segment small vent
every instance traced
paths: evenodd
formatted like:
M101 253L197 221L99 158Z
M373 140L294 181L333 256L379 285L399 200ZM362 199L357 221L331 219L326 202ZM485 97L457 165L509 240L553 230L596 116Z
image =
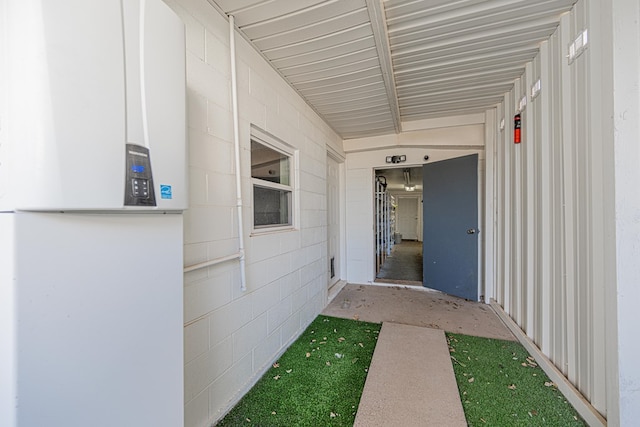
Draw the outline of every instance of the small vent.
M335 275L335 257L332 257L330 260L330 278L333 278Z
M518 109L517 111L518 113L524 111L527 105L527 96L525 95L520 99Z
M568 56L569 64L573 63L575 59L581 55L586 49L588 45L588 30L586 29L577 35L576 39L569 45L568 51L569 49Z
M530 95L532 100L536 98L539 94L541 89L541 81L539 78L532 86L530 90Z

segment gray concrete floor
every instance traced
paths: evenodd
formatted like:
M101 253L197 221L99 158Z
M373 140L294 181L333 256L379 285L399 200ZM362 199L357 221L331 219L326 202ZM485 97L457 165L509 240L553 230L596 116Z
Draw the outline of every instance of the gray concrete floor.
M449 332L492 338L515 340L515 338L494 312L489 305L453 297L443 293L422 288L401 286L361 285L347 284L324 310L323 314L336 317L357 319L376 323L389 322L439 329Z
M422 242L405 240L393 246L391 254L387 257L380 270L375 281L394 283L415 282L417 283L406 283L404 284L422 285L423 275Z

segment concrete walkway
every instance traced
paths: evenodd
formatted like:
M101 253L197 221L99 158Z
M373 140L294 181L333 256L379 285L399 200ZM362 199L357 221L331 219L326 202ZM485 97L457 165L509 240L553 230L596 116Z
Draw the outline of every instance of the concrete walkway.
M378 323L389 322L440 329L450 332L483 337L511 340L515 338L489 305L470 301L450 296L440 292L413 287L347 284L323 311L324 315Z
M324 310L324 315L374 322L383 324L354 424L361 427L392 426L465 426L466 422L459 396L444 331L497 339L516 340L512 334L488 305L457 298L438 292L411 287L347 284Z
M415 426L454 427L467 425L461 403L444 332L440 330L384 322L381 330L356 416L354 427L398 426L409 427Z

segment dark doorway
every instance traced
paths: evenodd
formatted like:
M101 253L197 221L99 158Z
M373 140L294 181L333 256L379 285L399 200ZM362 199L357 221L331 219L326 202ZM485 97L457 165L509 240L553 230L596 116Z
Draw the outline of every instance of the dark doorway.
M387 201L387 209L380 209L380 203L376 203L376 238L377 246L376 250L377 258L376 281L381 282L422 286L423 275L422 270L422 166L404 167L376 170L376 201L381 200ZM388 230L388 233L380 233L381 230ZM377 212L382 211L382 216Z

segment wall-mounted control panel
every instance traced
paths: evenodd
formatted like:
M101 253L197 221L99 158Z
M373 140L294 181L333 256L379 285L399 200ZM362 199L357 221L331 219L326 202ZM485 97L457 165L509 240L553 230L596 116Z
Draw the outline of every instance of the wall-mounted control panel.
M156 202L153 179L149 150L148 148L132 144L126 144L126 168L125 191L124 206L156 206Z

